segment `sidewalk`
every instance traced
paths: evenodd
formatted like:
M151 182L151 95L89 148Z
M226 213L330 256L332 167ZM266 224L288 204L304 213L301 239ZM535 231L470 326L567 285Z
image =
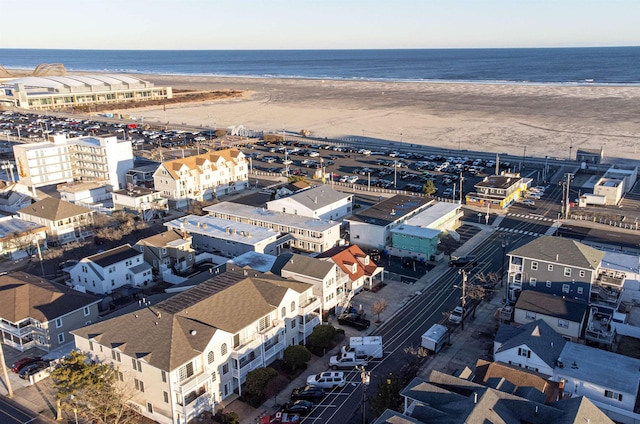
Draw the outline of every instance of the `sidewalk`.
M353 297L352 304L358 308L361 306L373 324L371 328L365 332L360 332L344 326L345 337L369 335L376 327L377 316L372 314L372 304L383 298L387 304L386 310L379 315L381 323L387 321L400 312L402 308L410 299L429 287L431 283L441 277L449 269L447 260L442 260L434 268L413 284L405 283L395 280L385 280L386 286L377 292L363 291ZM241 424L253 424L259 422L260 417L273 414L277 411L277 406L288 402L291 391L295 388L306 384L306 379L309 375L327 371L329 356L337 354L340 345L308 364L308 369L295 379L273 399L268 400L258 408L253 408L246 403L237 399L220 402L226 412L232 411L238 413ZM463 256L485 241L495 230L491 225L467 223L481 228L481 230L462 246L454 252L454 256ZM439 363L445 363L447 367L455 366L456 361L463 362L465 349L462 349L468 341L462 340L461 344L456 342L457 350L450 346L444 355L433 357L439 359ZM468 337L481 331L471 329L473 324L487 321L486 316L497 309L484 303L478 308L475 320L470 325L471 315L465 322L465 328L464 337ZM458 328L452 337L452 343L458 339L457 334L462 333ZM501 296L495 296L493 302L501 302ZM427 366L431 366L431 359Z

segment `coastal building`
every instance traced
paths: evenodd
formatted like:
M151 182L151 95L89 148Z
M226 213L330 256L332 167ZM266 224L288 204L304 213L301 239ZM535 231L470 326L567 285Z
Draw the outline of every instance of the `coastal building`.
M153 188L154 186L154 179L153 175L160 165L160 162L149 162L145 161L140 164L137 158L134 167L128 170L125 175L126 179L127 187L131 186Z
M356 245L346 245L344 246L337 246L315 256L319 259L323 259L335 263L338 267L337 283L339 287L346 286L349 297L363 290L370 290L384 281L384 268L376 265L371 259L369 255L365 253Z
M415 377L400 393L404 400L404 410L400 412L387 409L372 424L424 424L437 422L460 423L571 423L588 422L602 424L614 423L588 399L582 396L545 403L545 394L532 386L512 393L513 384L504 384L499 387L494 387L490 384L482 384L435 370L432 370L425 378Z
M295 215L229 202L222 202L202 208L211 216L235 222L248 224L266 228L289 236L281 248L293 248L307 252L323 252L337 245L340 240L340 222L329 220Z
M76 107L85 107L98 104L110 104L169 99L173 98L172 87L155 87L152 83L131 76L120 74L89 74L85 75L53 76L38 77L34 76L13 79L3 82L0 86L0 104L10 107L17 107L23 109L41 110L70 109Z
M18 210L27 206L33 202L32 192L29 191L28 187L20 183L0 181L0 211L11 214L15 214Z
M0 274L0 330L2 343L23 352L30 349L35 348L48 352L59 349L70 344L73 340L69 332L98 320L98 305L100 300L93 296L76 291L70 288L24 272L10 272Z
M313 285L313 294L322 301L322 310L325 315L335 311L336 306L345 302L348 296L347 279L338 277L339 270L337 264L333 262L298 254L286 253L277 257L272 266L271 272L280 276L311 284Z
M87 206L92 205L108 203L110 204L112 196L108 191L108 187L104 182L82 181L76 181L74 182L61 184L57 186L57 189L61 199L68 202Z
M186 272L192 268L195 263L196 252L192 247L192 236L184 232L173 229L140 240L132 247L143 253L144 261L152 266L153 270L162 275L169 270L174 270L180 273Z
M21 183L33 188L76 181L94 181L106 183L113 189L119 189L125 187L126 181L126 171L133 166L133 154L131 142L127 140L120 140L116 136L94 137L83 137L67 139L65 135L54 135L46 142L13 145L13 150Z
M244 154L239 149L231 148L229 149L213 151L198 155L163 162L153 174L155 189L161 192L163 197L167 198L171 207L182 208L187 207L190 200L202 201L243 190L248 187L248 162Z
M275 211L293 215L299 215L314 218L333 220L338 220L352 213L353 205L353 194L337 191L326 185L321 185L307 189L289 196L266 202L266 210Z
M144 253L132 248L129 243L106 251L83 258L74 266L68 270L70 277L70 282L76 289L97 294L110 294L124 286L137 287L144 287L152 283L152 267L144 261Z
M163 198L159 191L143 187L132 186L122 190L116 190L111 193L114 210L125 210L125 211L139 214L142 220L147 221L163 215L168 209L168 204L167 199Z
M188 215L184 217L172 220L164 224L168 229L189 235L192 239L193 248L198 252L207 252L225 258L232 258L248 252L266 253L273 255L279 254L283 246L290 241L290 237L275 230L242 222L209 216Z
M517 200L523 197L523 193L532 180L522 178L517 174L505 174L503 175L496 175L488 176L474 186L477 191L468 193L465 197L466 205L484 207L494 209L505 209Z
M38 248L47 248L46 237L46 232L47 228L43 225L20 219L14 216L8 216L4 217L0 217L0 251L3 258L14 260L24 257L36 255L38 252Z
M288 183L282 186L275 189L275 199L283 198L289 196L311 188L310 184L304 181L295 181L297 182Z
M248 372L268 365L277 359L281 359L285 348L299 343L318 321L304 323L302 318L320 310L321 302L313 294L312 285L251 270L233 268L155 305L146 306L134 312L100 322L74 331L76 346L96 361L113 363L122 374L123 384L136 388L130 403L142 414L162 424L189 422L205 410L211 410L235 392L242 396L242 386Z
M80 240L83 240L93 235L92 225L94 211L85 207L73 204L60 199L48 197L19 210L18 213L20 219L44 226L48 229L46 230L47 238L47 244L51 246L57 246Z
M381 201L368 208L357 212L345 219L349 224L350 242L364 248L384 249L392 244L392 237L391 230L403 224L409 219L417 215L437 202L423 197L418 197L403 195L396 195L392 197Z

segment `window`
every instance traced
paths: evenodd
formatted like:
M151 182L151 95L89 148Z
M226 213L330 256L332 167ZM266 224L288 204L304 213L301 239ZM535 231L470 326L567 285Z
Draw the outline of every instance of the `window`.
M117 376L118 380L122 382L123 381L124 381L123 377L123 373L121 371L117 371Z
M538 270L538 262L534 261L532 261L531 264L531 270Z
M609 390L605 390L605 397L613 399L620 401L622 401L622 394L614 392Z
M535 287L537 282L537 279L535 278L530 278L529 282L530 286Z
M135 389L141 392L144 392L144 385L143 381L139 380L136 378L134 378L134 383Z
M89 341L89 350L92 351L93 351L93 342L91 341Z
M569 322L566 320L562 319L558 319L558 327L562 328L566 328L565 329L569 327Z
M114 350L112 350L112 359L114 360L118 360L116 361L121 362L121 359L120 352L118 352Z
M565 267L564 270L564 276L566 277L570 277L571 275L571 268Z
M291 303L290 312L292 312L293 313L295 309L295 301L294 301L292 302Z
M555 267L551 264L549 264L548 267L548 271L551 272L553 271L553 267Z
M579 276L583 278L585 277L586 273L584 270L580 270L579 272Z
M154 414L153 413L153 407L151 403L147 402L147 409L148 413Z
M59 345L60 344L64 343L65 337L64 338L64 333L59 333L57 337L58 341Z
M217 374L214 370L211 374L212 381L215 382L217 379Z
M194 367L192 362L190 362L178 369L178 377L180 382L181 382L194 375Z
M547 280L545 284L547 288L551 288L552 286L552 285L551 281Z
M281 312L281 318L283 318L283 320L286 316L286 308L284 307L282 307Z
M296 321L294 318L291 322L291 328L295 328L296 326Z
M215 359L213 351L209 351L207 359L209 364L213 363Z
M532 320L535 320L536 318L536 314L534 312L526 311L526 315L525 313L526 319Z
M577 290L577 294L583 294L583 287L578 287Z
M227 344L225 343L223 343L221 347L221 355L223 356L227 354Z
M57 318L55 321L56 328L61 328L63 325L62 320L61 318Z
M163 398L165 403L169 403L169 396L167 392L165 391L163 391Z
M166 383L167 382L167 378L166 378L167 376L165 371L161 371L161 374L162 382Z
M569 284L563 284L562 289L562 293L570 293L570 288Z
M531 357L531 351L525 348L518 348L518 355L521 356L529 358Z
M90 308L88 307L84 307L83 310L84 316L86 316L90 315Z
M262 331L266 329L270 326L270 315L269 317L268 315L259 320L259 331Z
M141 363L140 361L134 358L132 358L132 365L133 369L139 371L137 372L142 372L142 368Z
M225 363L222 368L222 372L224 376L225 375L229 372L229 367L228 363Z

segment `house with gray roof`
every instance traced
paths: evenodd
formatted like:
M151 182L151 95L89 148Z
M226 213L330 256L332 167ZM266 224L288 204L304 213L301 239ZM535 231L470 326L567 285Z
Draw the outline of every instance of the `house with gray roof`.
M241 386L248 372L268 365L276 359L281 358L285 347L299 343L307 329L301 323L300 317L320 307L320 301L312 294L312 285L266 273L229 266L227 271L157 304L143 304L138 310L76 330L74 334L77 347L95 360L114 364L122 374L123 383L135 388L131 402L144 415L160 423L186 423L205 410L211 410L235 392L242 394ZM306 323L309 328L320 322Z
M588 316L589 307L586 303L532 290L525 290L519 297L515 305L514 318L514 323L522 325L540 319L544 321L552 328L568 340L577 342L580 339L584 339L583 333Z
M434 370L424 379L415 377L400 393L404 400L404 410L402 414L387 410L373 424L392 424L442 424L465 423L472 424L495 423L525 423L536 424L559 423L580 423L584 422L608 424L614 423L605 414L600 411L586 398L563 400L549 404L499 390Z
M11 272L0 275L0 331L3 335L2 343L21 351L25 351L34 348L49 352L68 346L73 340L69 332L99 319L98 310L99 299L91 295L82 293L60 284L55 284L43 278L23 272Z
M313 285L313 292L315 296L321 300L323 313L328 313L334 310L338 304L343 303L348 295L347 285L346 280L338 278L339 269L337 263L299 254L280 254L276 260L271 270L275 274L283 277L305 282Z
M561 335L556 332L543 320L537 320L517 328L502 324L499 327L494 340L494 347L493 351L495 361L513 365L551 376L553 375L553 370L564 346L567 342Z
M338 220L352 213L353 205L353 194L335 190L327 185L320 185L307 189L289 196L266 202L266 209L296 215L332 220Z
M21 209L17 211L20 219L42 225L47 227L47 243L52 246L61 245L85 239L93 235L92 225L94 211L90 209L55 198L48 197Z
M145 287L153 282L152 267L144 261L144 253L132 248L128 243L121 246L93 255L84 258L68 270L70 278L69 283L79 290L96 294L110 294L122 287Z
M508 278L510 293L510 300L514 300L521 291L532 290L576 300L613 310L619 306L625 276L620 272L610 272L603 262L604 252L572 239L546 236L542 236L507 253L509 259Z

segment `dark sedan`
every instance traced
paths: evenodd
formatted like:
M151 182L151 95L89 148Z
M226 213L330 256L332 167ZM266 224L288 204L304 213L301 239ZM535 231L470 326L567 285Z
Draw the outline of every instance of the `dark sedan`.
M320 401L324 398L325 394L324 389L320 387L310 385L306 385L297 388L292 391L291 397L291 401L304 400L316 403Z
M18 374L20 378L25 379L29 379L29 377L48 367L49 363L45 361L38 361L25 366L20 370Z
M302 415L306 415L310 413L313 408L314 404L310 401L304 400L295 400L297 401L287 403L282 407L282 411L288 413L296 413Z

